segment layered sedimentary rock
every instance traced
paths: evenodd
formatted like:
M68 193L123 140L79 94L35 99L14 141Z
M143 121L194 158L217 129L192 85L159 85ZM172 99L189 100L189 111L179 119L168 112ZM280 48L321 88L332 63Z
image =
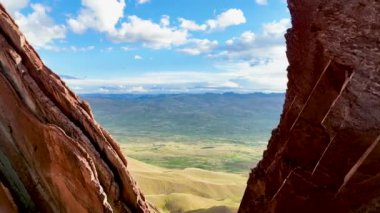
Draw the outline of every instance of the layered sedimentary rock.
M247 187L239 212L379 212L380 198L380 0L298 0L289 0L288 4L292 17L292 27L286 35L289 61L288 76L289 80L284 109L279 126L274 130L263 159L250 175ZM114 140L94 120L89 106L69 90L61 79L46 67L18 29L16 25L4 9L0 6L0 212L150 212L150 208L127 169L127 162Z
M351 0L347 1L337 0L287 0L292 17L292 28L286 33L287 45L287 54L289 61L288 76L289 80L284 109L278 128L274 130L263 159L251 173L245 194L239 210L241 213L252 212L380 212L380 39L380 0Z
M0 8L0 212L7 212L141 212L150 212L149 207L142 194L127 169L127 162L118 146L108 133L95 122L89 106L68 89L63 81L46 67L1 5Z

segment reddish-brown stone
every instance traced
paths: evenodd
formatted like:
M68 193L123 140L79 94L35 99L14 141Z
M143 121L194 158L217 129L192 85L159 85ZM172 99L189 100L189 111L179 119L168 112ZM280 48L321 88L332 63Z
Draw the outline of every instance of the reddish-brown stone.
M380 18L380 2L376 0L354 0L350 1L334 0L288 0L293 26L286 35L289 61L288 76L289 80L284 109L279 126L274 130L263 159L252 172L239 211L244 212L379 212L380 198ZM96 123L89 106L68 89L63 81L43 64L38 55L28 43L4 8L0 8L0 211L5 212L147 212L152 211L127 169L127 162L116 143L107 132Z
M352 0L348 1L336 0L325 1L321 0L287 0L292 17L292 27L286 35L287 43L287 54L290 65L288 69L288 88L282 116L278 128L274 130L263 159L251 173L246 191L241 204L239 212L346 212L350 211L369 212L380 212L380 194L380 26L380 2L376 0Z

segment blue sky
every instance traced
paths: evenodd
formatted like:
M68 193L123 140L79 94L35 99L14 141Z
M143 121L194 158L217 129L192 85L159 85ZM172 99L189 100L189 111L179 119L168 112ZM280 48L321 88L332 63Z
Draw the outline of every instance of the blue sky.
M286 87L286 70L287 64L285 43L283 35L290 26L290 19L285 0L77 0L0 0L12 15L28 39L38 51L45 63L57 73L61 75L70 87L78 93L175 93L188 92L192 93L205 92L253 92L262 91L283 92Z

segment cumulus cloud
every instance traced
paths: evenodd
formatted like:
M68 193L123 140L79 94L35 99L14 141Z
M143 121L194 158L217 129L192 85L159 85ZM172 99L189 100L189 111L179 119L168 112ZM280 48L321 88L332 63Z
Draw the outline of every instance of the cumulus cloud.
M207 39L190 39L188 43L188 46L179 49L178 51L189 55L198 55L208 53L218 46L218 42L215 40L211 41Z
M215 41L211 42L207 40L195 39L189 40L190 36L189 31L203 31L207 30L212 31L222 30L230 26L241 24L247 22L243 13L240 9L230 9L220 14L214 19L207 20L205 24L199 25L193 21L182 18L178 19L180 23L180 28L170 26L170 17L166 15L163 15L159 23L152 22L154 21L142 19L137 16L128 16L128 21L121 23L121 27L113 30L108 33L112 41L119 42L130 42L128 43L142 42L143 46L155 49L166 48L188 44L193 45L193 47L189 47L181 48L180 51L192 55L198 55L204 52L209 52L215 45L216 47Z
M256 60L259 58L270 58L272 53L271 50L272 49L279 46L284 46L284 35L286 31L290 26L290 19L281 19L281 20L263 24L262 29L262 33L258 35L250 31L244 31L240 36L232 38L226 41L224 47L221 47L222 51L212 57L221 57L230 60L234 59L249 60Z
M233 73L236 77L232 78L231 76L230 80L238 84L244 89L256 91L285 91L287 82L286 71L288 64L286 56L286 48L283 44L264 48L252 49L253 53L249 54L247 52L231 53L226 57L230 60L224 60L214 65L225 72ZM260 52L264 52L264 54L260 54Z
M160 24L164 27L168 27L170 24L170 17L167 15L163 15L160 21Z
M105 33L112 42L140 43L145 47L156 49L167 48L183 45L189 43L190 36L189 31L216 31L223 30L228 27L245 23L246 19L243 12L239 9L230 9L220 14L214 19L209 19L203 24L199 25L193 21L182 18L177 19L180 23L179 27L172 26L168 15L163 15L158 23L148 19L143 19L135 15L128 16L126 21L119 23L123 16L123 11L125 7L125 0L82 0L82 7L79 13L76 17L68 19L67 22L71 30L76 33L83 33L88 29L93 29L99 32ZM195 54L199 54L193 49L184 49L184 52ZM144 0L137 3L144 3L147 1ZM205 45L198 44L199 47L204 47Z
M264 36L269 36L277 38L282 37L286 31L291 25L290 20L285 18L278 21L272 21L274 22L264 24L263 27Z
M284 34L290 25L290 19L281 19L281 20L263 24L261 34L256 34L250 31L243 32L241 35L232 38L226 41L225 44L219 47L220 52L210 54L210 57L216 59L218 63L215 66L224 71L236 74L236 78L230 80L245 88L256 90L285 91L287 79L285 71L288 65L288 62L286 56L286 50L284 38Z
M228 48L229 49L233 49L237 50L246 48L255 42L256 38L256 36L253 32L249 31L245 31L238 37L233 37L233 38L226 41L226 45Z
M195 55L210 52L210 57L214 59L214 70L194 71L160 72L151 72L145 73L139 76L125 76L125 79L109 80L85 79L74 79L68 80L68 84L73 88L78 87L85 88L77 92L133 93L133 88L144 87L143 93L183 93L190 92L194 93L199 92L226 92L230 91L239 92L285 92L287 80L286 73L286 67L289 65L286 57L286 49L283 38L273 34L266 34L263 27L262 33L256 34L250 31L244 32L240 35L227 40L224 44L218 46L217 41L212 41L205 39L189 39L188 45L178 51L191 55ZM221 50L221 52L215 52L214 49Z
M207 29L207 25L205 24L199 25L194 22L195 21L184 19L185 18L180 18L178 19L180 23L180 27L183 29L191 31L205 31Z
M206 23L207 24L210 31L214 31L223 30L228 27L231 26L238 25L246 23L246 19L242 10L233 8L226 11L220 14L214 19L207 20Z
M115 26L119 20L123 17L123 12L126 5L124 0L81 0L82 7L78 14L75 18L71 18L67 20L68 25L69 25L71 30L76 33L82 33L89 29L94 29L100 32L111 32L115 30Z
M7 10L12 14L17 11L27 6L29 2L29 0L0 0L0 4L1 2Z
M55 39L61 39L65 38L66 33L66 29L64 25L55 24L53 20L48 14L51 10L49 8L41 4L32 4L31 7L32 11L30 14L24 15L19 12L15 12L14 16L16 22L24 33L29 42L33 45L38 48L48 48Z
M117 30L110 34L110 38L114 41L119 42L127 42L131 43L136 42L141 42L144 46L149 47L154 49L167 48L184 44L189 36L186 30L181 30L176 28L170 27L162 23L160 24L155 23L150 20L145 20L140 18L136 16L128 16L128 22L122 23L120 29Z
M262 5L267 5L268 4L268 0L255 0L257 4Z
M123 12L125 7L125 0L82 0L82 8L77 16L78 17L68 19L67 22L73 32L78 33L83 33L88 29L93 29L99 32L105 33L112 42L142 43L143 46L155 49L168 48L185 43L189 35L188 35L187 31L173 27L170 27L170 17L164 14L158 24L150 20L142 19L134 15L127 17L127 21L120 23L120 27L116 27L116 26L123 16ZM144 3L148 2L144 0L142 1L138 1L138 3Z
M213 19L211 19L207 20L204 24L198 24L194 21L183 18L179 18L180 26L182 29L190 31L205 31L207 30L211 32L224 30L228 27L236 25L238 25L246 23L246 19L242 10L233 8L228 10L227 10L218 15Z

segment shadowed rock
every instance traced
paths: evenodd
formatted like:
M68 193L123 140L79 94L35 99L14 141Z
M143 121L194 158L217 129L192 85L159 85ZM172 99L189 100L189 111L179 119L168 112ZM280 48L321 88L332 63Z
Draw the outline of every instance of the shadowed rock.
M239 211L243 213L258 212L379 212L380 198L380 23L380 4L378 0L326 0L288 0L293 26L286 35L289 61L288 76L289 80L284 109L279 126L274 130L263 159L252 172ZM21 33L9 15L0 6L0 212L147 212L152 211L127 169L127 163L115 141L94 120L89 106L68 89L62 80L45 66Z
M369 212L379 212L380 196L380 67L380 2L376 0L352 0L348 1L334 0L327 1L317 0L313 1L307 0L287 0L292 17L292 27L286 35L287 43L287 54L289 61L288 76L289 80L284 109L279 126L274 130L263 159L251 173L248 184L239 212L346 212L350 211Z

